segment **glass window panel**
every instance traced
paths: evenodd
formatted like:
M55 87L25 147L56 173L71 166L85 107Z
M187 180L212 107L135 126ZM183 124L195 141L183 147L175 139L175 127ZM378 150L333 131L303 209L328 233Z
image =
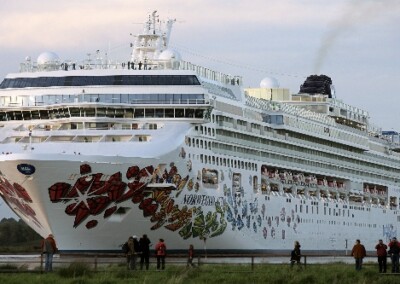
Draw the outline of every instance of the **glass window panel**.
M155 117L162 118L164 117L164 109L155 109Z
M165 109L165 117L172 118L174 117L174 109Z
M114 80L113 85L121 85L123 84L123 80L122 76L114 76Z
M112 103L120 103L121 101L120 95L118 94L113 94L112 97Z
M189 77L190 76L180 76L180 84L183 85L188 85L190 84Z
M166 99L166 103L173 103L173 94L165 94Z
M129 98L128 94L121 94L121 103L126 103L124 104L129 103L129 99L128 96Z
M106 115L106 109L104 108L97 108L96 111L96 116L99 117L105 117Z
M33 111L31 112L32 118L33 119L40 119L40 115L39 111Z
M172 76L172 85L180 85L181 83L181 76Z
M181 94L181 103L185 103L185 104L189 103L189 99L193 96L192 95L186 94Z
M73 117L80 117L80 109L78 108L69 108L70 115Z
M136 76L135 81L135 85L143 85L143 76Z
M159 94L157 95L158 99L158 103L165 103L166 101L165 94Z
M184 109L175 109L175 117L184 117Z
M189 118L193 118L194 116L194 109L185 109L185 117Z
M85 111L85 116L87 117L91 117L95 116L95 109L93 108L86 108Z
M115 117L118 118L123 118L124 116L124 110L122 109L116 109L115 112Z
M31 113L28 111L24 111L23 110L22 115L25 121L26 120L31 120Z
M180 103L181 103L181 94L174 94L173 97L173 103L177 104Z
M113 109L108 108L107 110L106 108L106 117L114 118L115 116L115 110Z
M143 100L142 104L143 103L147 104L152 103L152 94L142 94Z
M155 117L155 113L154 109L145 109L145 115L146 119L148 117L152 118Z
M40 110L39 113L41 119L48 119L49 117L48 111L46 110Z
M198 118L203 118L203 111L205 111L201 109L197 109L195 112L195 117Z
M136 118L143 118L144 116L144 109L135 109L134 116Z
M146 85L152 85L153 80L152 76L144 76L143 79L143 84Z
M106 102L106 95L102 94L100 94L99 96L98 94L99 100L99 102L104 103Z
M167 85L167 76L158 76L158 80L156 81L158 81L158 85Z
M131 109L125 109L125 118L133 118L133 110Z

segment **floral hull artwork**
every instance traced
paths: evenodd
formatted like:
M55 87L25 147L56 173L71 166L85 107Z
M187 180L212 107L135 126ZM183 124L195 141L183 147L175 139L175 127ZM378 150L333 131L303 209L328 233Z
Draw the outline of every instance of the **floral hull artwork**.
M189 191L199 187L194 186L193 179L189 180L189 176L182 178L179 174L177 168L171 162L169 172L166 168L162 173L159 168L152 165L142 168L135 165L128 168L123 179L122 172L117 172L111 175L106 175L102 173L93 173L90 164L80 164L80 175L73 184L65 182L57 182L48 188L49 197L51 202L65 204L65 213L73 218L73 227L84 226L88 229L94 229L102 220L93 216L102 216L105 223L107 218L117 213L123 202L130 201L142 211L143 217L148 218L151 223L150 230L156 230L163 227L171 231L177 231L183 239L196 238L204 239L215 237L223 233L227 225L224 206L219 202L213 202L214 207L212 211L205 212L202 206L190 206L190 197L184 196L184 205L179 206L175 200L185 188Z

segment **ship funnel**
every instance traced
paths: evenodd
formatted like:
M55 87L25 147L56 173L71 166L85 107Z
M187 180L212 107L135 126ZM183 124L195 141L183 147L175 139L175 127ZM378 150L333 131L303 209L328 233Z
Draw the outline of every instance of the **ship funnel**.
M299 93L307 93L313 95L318 94L327 95L331 99L334 92L333 91L333 87L331 78L325 75L320 74L322 75L311 75L307 77L305 81L300 87Z

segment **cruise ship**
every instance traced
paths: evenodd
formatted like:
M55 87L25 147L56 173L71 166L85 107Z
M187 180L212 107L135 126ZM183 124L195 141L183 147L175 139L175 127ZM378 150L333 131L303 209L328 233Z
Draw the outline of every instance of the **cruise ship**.
M182 60L181 55L168 46L175 19L160 20L157 12L149 14L140 33L136 35L125 61L115 61L98 51L82 61L61 60L55 52L43 52L34 61L28 56L20 66L20 72L8 74L0 84L0 194L4 201L18 216L43 237L54 233L60 252L118 252L129 236L147 234L154 245L160 237L165 240L169 251L186 251L190 244L206 253L286 253L293 248L294 241L299 241L304 251L317 254L339 254L351 249L356 239L360 239L368 250L373 250L378 238L386 241L396 236L400 223L399 208L400 184L400 146L398 132L385 131L370 124L368 111L344 103L334 91L332 79L325 75L311 75L299 84L300 88L293 93L282 87L272 78L263 78L258 88L243 88L242 77L229 75Z

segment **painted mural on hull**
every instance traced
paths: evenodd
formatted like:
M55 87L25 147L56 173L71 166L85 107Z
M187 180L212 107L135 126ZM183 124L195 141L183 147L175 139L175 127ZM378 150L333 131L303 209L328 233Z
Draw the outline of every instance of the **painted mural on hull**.
M156 230L163 228L177 233L182 239L197 238L204 240L221 236L226 230L239 231L258 235L263 239L285 239L288 234L296 234L301 219L293 210L282 207L278 214L268 216L266 204L259 202L257 195L249 200L250 193L245 193L244 187L252 188L253 177L249 177L248 184L243 184L243 174L229 170L227 174L216 168L202 168L195 172L192 168L192 161L186 158L186 151L182 148L177 159L182 159L186 167L185 172L179 172L175 162L170 162L168 166L158 164L141 167L134 165L129 166L124 173L119 171L111 174L99 172L93 172L89 163L82 163L76 173L69 174L65 181L59 181L48 187L49 200L53 203L64 207L65 214L71 217L71 227L76 228L84 226L87 230L95 230L101 222L106 223L108 218L114 214L121 214L127 206L125 202L130 201L135 206L142 211L143 217L149 220L149 230ZM216 189L222 187L223 195L207 195L205 189Z
M13 208L15 213L19 215L25 219L30 220L37 228L42 228L42 226L36 215L37 215L35 211L31 206L33 201L27 190L21 184L14 182L10 181L6 178L0 173L0 193L3 198L3 200L7 203L10 208ZM20 165L17 166L20 167Z

